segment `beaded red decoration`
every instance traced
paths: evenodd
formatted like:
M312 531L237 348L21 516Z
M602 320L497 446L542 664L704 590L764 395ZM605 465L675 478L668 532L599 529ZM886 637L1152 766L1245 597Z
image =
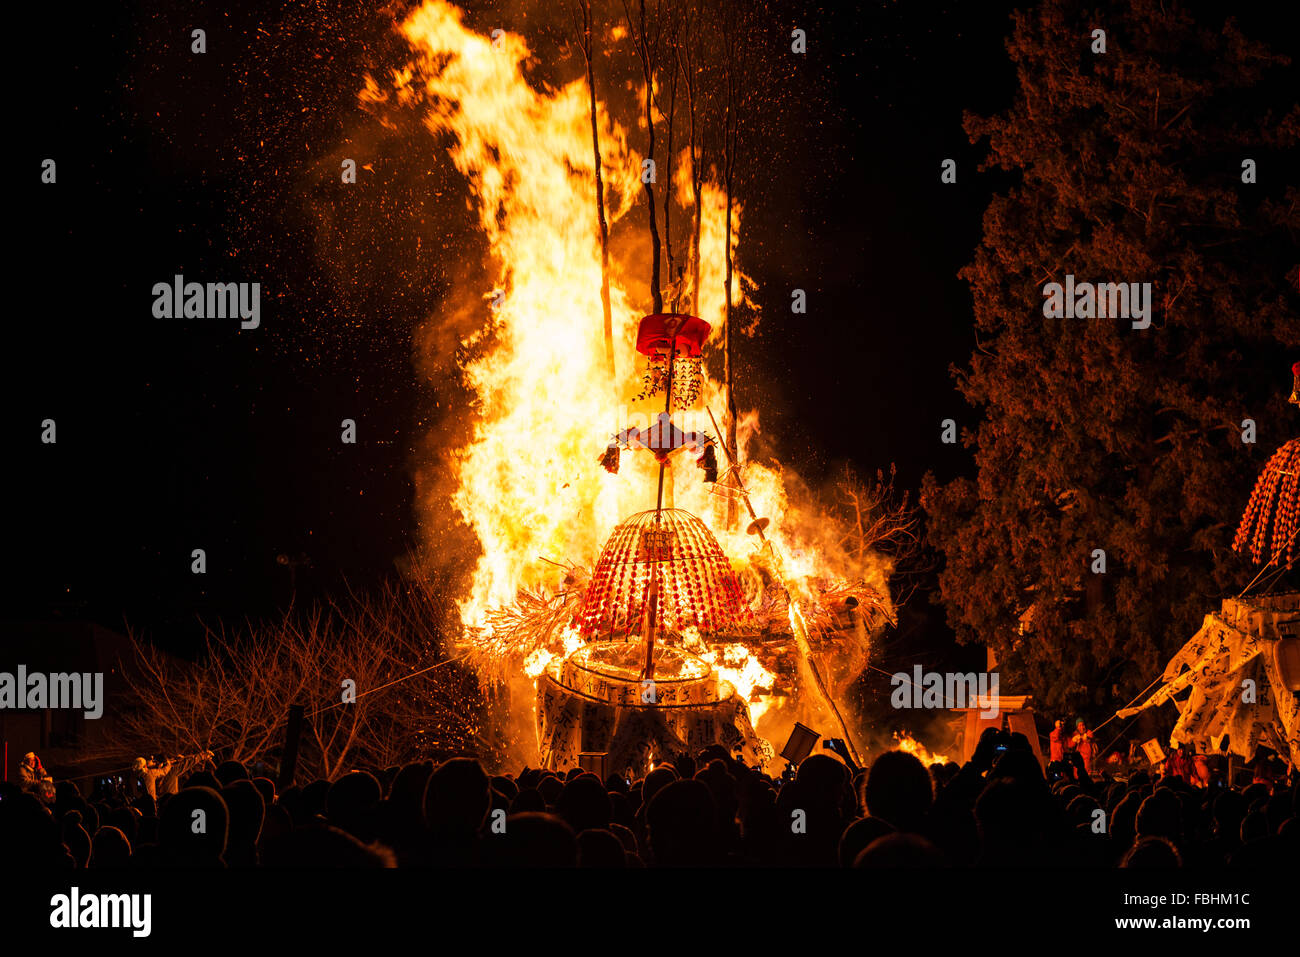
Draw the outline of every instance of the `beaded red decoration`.
M1293 563L1297 550L1297 521L1300 516L1300 438L1286 443L1271 457L1255 486L1233 542L1233 550L1242 551L1248 549L1256 564L1278 556L1280 562L1284 551L1286 565Z
M640 638L646 623L648 589L652 579L658 583L657 633L680 631L693 625L708 635L752 623L752 613L743 600L739 584L724 553L705 524L691 513L676 508L638 513L614 528L594 568L579 619L579 629L585 638Z

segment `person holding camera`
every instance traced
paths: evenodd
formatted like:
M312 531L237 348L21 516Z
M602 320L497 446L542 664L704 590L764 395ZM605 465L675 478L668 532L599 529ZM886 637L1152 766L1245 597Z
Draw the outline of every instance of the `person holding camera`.
M156 802L158 798L158 782L168 774L173 766L170 759L161 765L156 762L150 762L142 757L138 757L133 764L133 775L140 783L147 794Z

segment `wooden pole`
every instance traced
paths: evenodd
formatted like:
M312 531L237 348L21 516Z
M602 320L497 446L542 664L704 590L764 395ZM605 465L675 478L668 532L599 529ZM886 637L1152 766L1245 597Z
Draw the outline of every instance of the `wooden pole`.
M643 680L652 680L654 664L653 653L657 623L657 610L658 586L654 564L658 561L657 557L652 560L650 572L650 583L647 594L648 600L648 622L645 636L646 650ZM663 443L663 429L668 427L671 436L671 404L677 331L674 324L670 344L665 403L665 418L654 427L659 430L657 444ZM665 471L666 466L661 462L659 468L655 515L656 534L661 525ZM673 318L669 322L676 323L680 320ZM659 544L656 540L656 550Z
M729 465L734 473L737 485L751 518L751 526L773 559L774 570L787 598L791 628L801 659L808 671L815 691L829 708L840 727L845 741L856 763L861 762L848 727L833 699L813 659L805 621L800 608L785 580L784 571L778 554L765 535L763 523L756 522L757 517L734 460L724 441L719 441L726 453ZM716 432L719 428L710 407L705 407Z
M281 793L292 786L298 755L304 715L304 705L295 704L290 706L283 752L277 789Z
M582 0L581 7L583 17L582 30L582 41L589 95L591 129L593 149L597 216L601 246L601 295L603 315L603 327L607 367L612 382L615 378L615 361L612 334L612 321L609 278L609 232L604 203L602 165L597 118L597 101L594 86L594 76L592 42L592 21L590 0Z

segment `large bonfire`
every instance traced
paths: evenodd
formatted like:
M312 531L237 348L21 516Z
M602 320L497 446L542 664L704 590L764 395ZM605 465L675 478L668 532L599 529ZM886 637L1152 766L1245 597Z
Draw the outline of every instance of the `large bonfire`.
M646 393L647 360L630 348L650 304L644 290L645 239L627 221L643 205L643 159L605 101L592 99L583 76L555 88L529 79L530 51L524 38L505 31L475 32L453 5L430 0L400 26L414 53L407 67L383 78L368 78L361 100L372 109L415 109L467 182L496 288L473 292L481 301L482 326L466 345L463 378L477 401L453 457L452 505L482 546L470 584L459 601L461 650L486 682L507 688L516 723L517 758L535 759L534 708L537 677L586 645L581 615L596 558L620 522L653 506L660 465L652 455L625 455L617 476L597 463L611 436L652 425L663 399ZM663 504L703 520L736 574L748 627L719 634L677 628L668 639L710 665L748 708L758 735L778 745L797 718L839 735L834 704L867 664L871 636L892 617L886 559L842 550L817 507L792 501L781 464L747 459L746 449L758 426L757 410L727 421L728 398L713 366L726 321L726 260L742 249L742 208L724 189L715 168L692 170L690 148L659 162L672 171L672 202L687 237L698 222L698 260L676 277L668 295L709 324L697 394L672 416L678 427L726 441L710 424L709 409L737 436L715 481L703 481L693 459L676 457L665 470ZM605 210L613 237L608 278L613 361L603 327L601 244L594 201L593 114L600 147ZM731 277L731 308L754 312L747 276L737 267ZM443 487L422 489L427 510L443 507ZM627 42L627 29L615 26L602 39L612 46ZM751 523L741 488L766 524ZM812 694L810 660L824 689Z

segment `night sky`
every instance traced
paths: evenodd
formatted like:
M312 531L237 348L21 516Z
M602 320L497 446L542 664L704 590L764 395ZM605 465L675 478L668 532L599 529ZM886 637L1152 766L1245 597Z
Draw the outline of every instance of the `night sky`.
M323 596L343 578L362 585L388 573L417 536L410 466L435 404L454 405L455 389L417 377L411 334L447 290L448 265L435 254L386 257L399 236L324 263L318 252L320 171L364 123L355 98L364 74L396 61L391 12L326 1L281 14L241 1L220 12L164 3L94 5L71 25L45 8L23 6L11 35L38 68L12 91L18 135L5 160L18 208L11 222L11 287L4 423L10 485L4 616L90 618L120 630L126 622L181 652L191 647L198 615L232 620L267 615L289 599L289 573L277 555L311 560L298 574L299 597ZM915 488L926 469L945 479L969 469L969 452L937 442L940 419L972 420L947 371L973 349L969 293L955 273L970 260L990 193L1006 184L975 169L978 153L961 130L961 111L992 112L1008 104L1015 80L1003 47L1013 3L912 2L772 6L775 41L787 44L792 25L809 33L805 108L784 110L781 142L748 144L770 158L750 179L740 257L766 314L758 336L741 344L738 405L759 407L780 457L816 482L846 459L867 474L896 461L902 487ZM180 272L198 281L261 281L262 328L240 333L237 321L162 322L151 317L151 286ZM399 231L417 197L395 192L376 230ZM359 421L360 443L341 446L337 423L346 416ZM789 315L790 288L809 291L809 315ZM190 549L207 549L208 575L190 575ZM192 27L208 30L208 54L189 53ZM939 163L958 160L958 185L940 185ZM58 185L39 183L40 161L58 160ZM39 443L44 418L57 420L57 445ZM430 178L455 179L446 161Z

